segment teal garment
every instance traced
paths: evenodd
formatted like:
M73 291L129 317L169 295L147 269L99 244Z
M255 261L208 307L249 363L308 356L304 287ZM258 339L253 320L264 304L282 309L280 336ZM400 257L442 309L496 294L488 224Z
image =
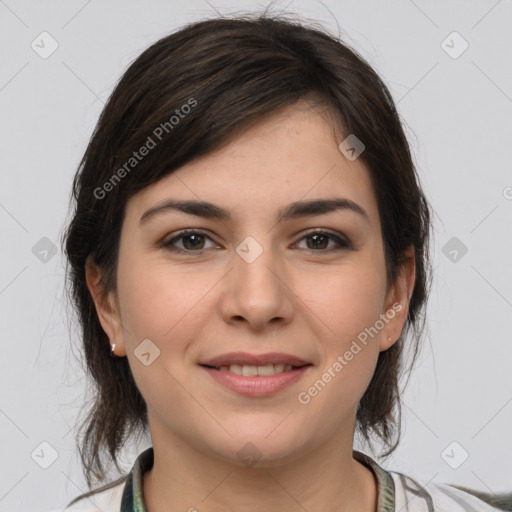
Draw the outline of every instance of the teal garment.
M455 485L431 483L423 487L414 479L398 472L384 470L370 456L354 450L353 454L354 458L369 468L376 477L378 492L377 512L449 512L454 511L475 512L512 511L512 493L495 495L490 493L485 493ZM151 447L140 454L127 477L121 500L120 512L147 512L144 504L143 493L143 475L153 467L153 448Z
M143 474L151 469L153 465L154 456L153 447L150 447L139 455L132 469L128 475L127 478L121 501L121 507L120 512L147 512L143 500Z

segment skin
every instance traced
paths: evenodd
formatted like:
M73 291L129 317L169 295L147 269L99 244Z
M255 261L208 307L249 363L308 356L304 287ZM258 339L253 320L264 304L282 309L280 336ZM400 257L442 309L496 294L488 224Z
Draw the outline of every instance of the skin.
M387 283L379 213L369 174L361 160L350 161L337 149L340 142L326 113L297 104L265 118L218 151L197 159L130 198L120 238L117 291L103 301L99 287L100 270L88 263L87 280L102 325L118 355L127 357L138 387L147 404L155 462L144 478L144 499L149 512L197 510L214 511L374 511L377 505L377 486L372 472L352 457L356 408L372 377L380 351L386 350L398 339L406 318L408 301L414 285L414 255L411 247L396 283ZM314 364L300 381L269 397L244 397L218 384L197 362L237 350L258 354L275 351L293 354ZM371 326L397 302L403 307L306 406L297 401L298 394L308 389L346 351L361 332ZM364 208L368 218L347 209L277 223L277 211L296 200L347 198ZM165 211L140 224L142 213L168 198L209 201L232 211L230 222L203 218L175 211ZM207 236L194 240L180 238L173 245L189 252L181 255L162 245L184 227L204 230ZM254 238L264 250L256 260L248 264L235 250L248 235ZM143 339L151 339L161 354L147 367L133 353ZM353 248L338 247L335 239L320 237L317 247L305 229L325 229L349 239ZM254 467L245 466L236 453L249 442L253 443L263 456Z

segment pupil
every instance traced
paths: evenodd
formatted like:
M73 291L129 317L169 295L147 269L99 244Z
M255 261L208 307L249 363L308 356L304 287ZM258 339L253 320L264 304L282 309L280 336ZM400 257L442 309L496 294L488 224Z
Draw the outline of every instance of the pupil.
M326 238L324 235L320 235L316 234L318 235L313 235L312 234L311 239L315 241L313 244L317 249L320 245L324 246L323 245L320 241L320 244L316 243L319 241L319 238L323 239L324 243Z
M192 248L196 247L200 240L201 235L189 235L185 237L185 241L190 241L190 240L195 238L196 241L191 243ZM185 245L187 245L186 243Z

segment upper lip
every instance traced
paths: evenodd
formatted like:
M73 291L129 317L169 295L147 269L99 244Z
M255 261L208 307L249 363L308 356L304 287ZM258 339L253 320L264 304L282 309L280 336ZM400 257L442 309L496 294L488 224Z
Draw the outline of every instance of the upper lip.
M273 352L274 353L256 354L252 354L244 352L230 352L232 353L223 354L201 362L198 364L217 367L222 366L229 366L233 364L252 366L263 366L273 364L282 364L296 366L303 366L311 363L295 356L289 354Z

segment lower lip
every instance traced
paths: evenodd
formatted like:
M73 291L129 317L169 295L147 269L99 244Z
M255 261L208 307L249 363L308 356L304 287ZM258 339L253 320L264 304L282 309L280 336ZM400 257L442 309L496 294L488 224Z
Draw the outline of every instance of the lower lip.
M228 388L240 394L247 396L259 397L272 395L282 390L301 379L311 366L305 366L289 371L276 374L272 376L248 376L238 375L228 371L222 371L207 367L202 366L216 381Z

